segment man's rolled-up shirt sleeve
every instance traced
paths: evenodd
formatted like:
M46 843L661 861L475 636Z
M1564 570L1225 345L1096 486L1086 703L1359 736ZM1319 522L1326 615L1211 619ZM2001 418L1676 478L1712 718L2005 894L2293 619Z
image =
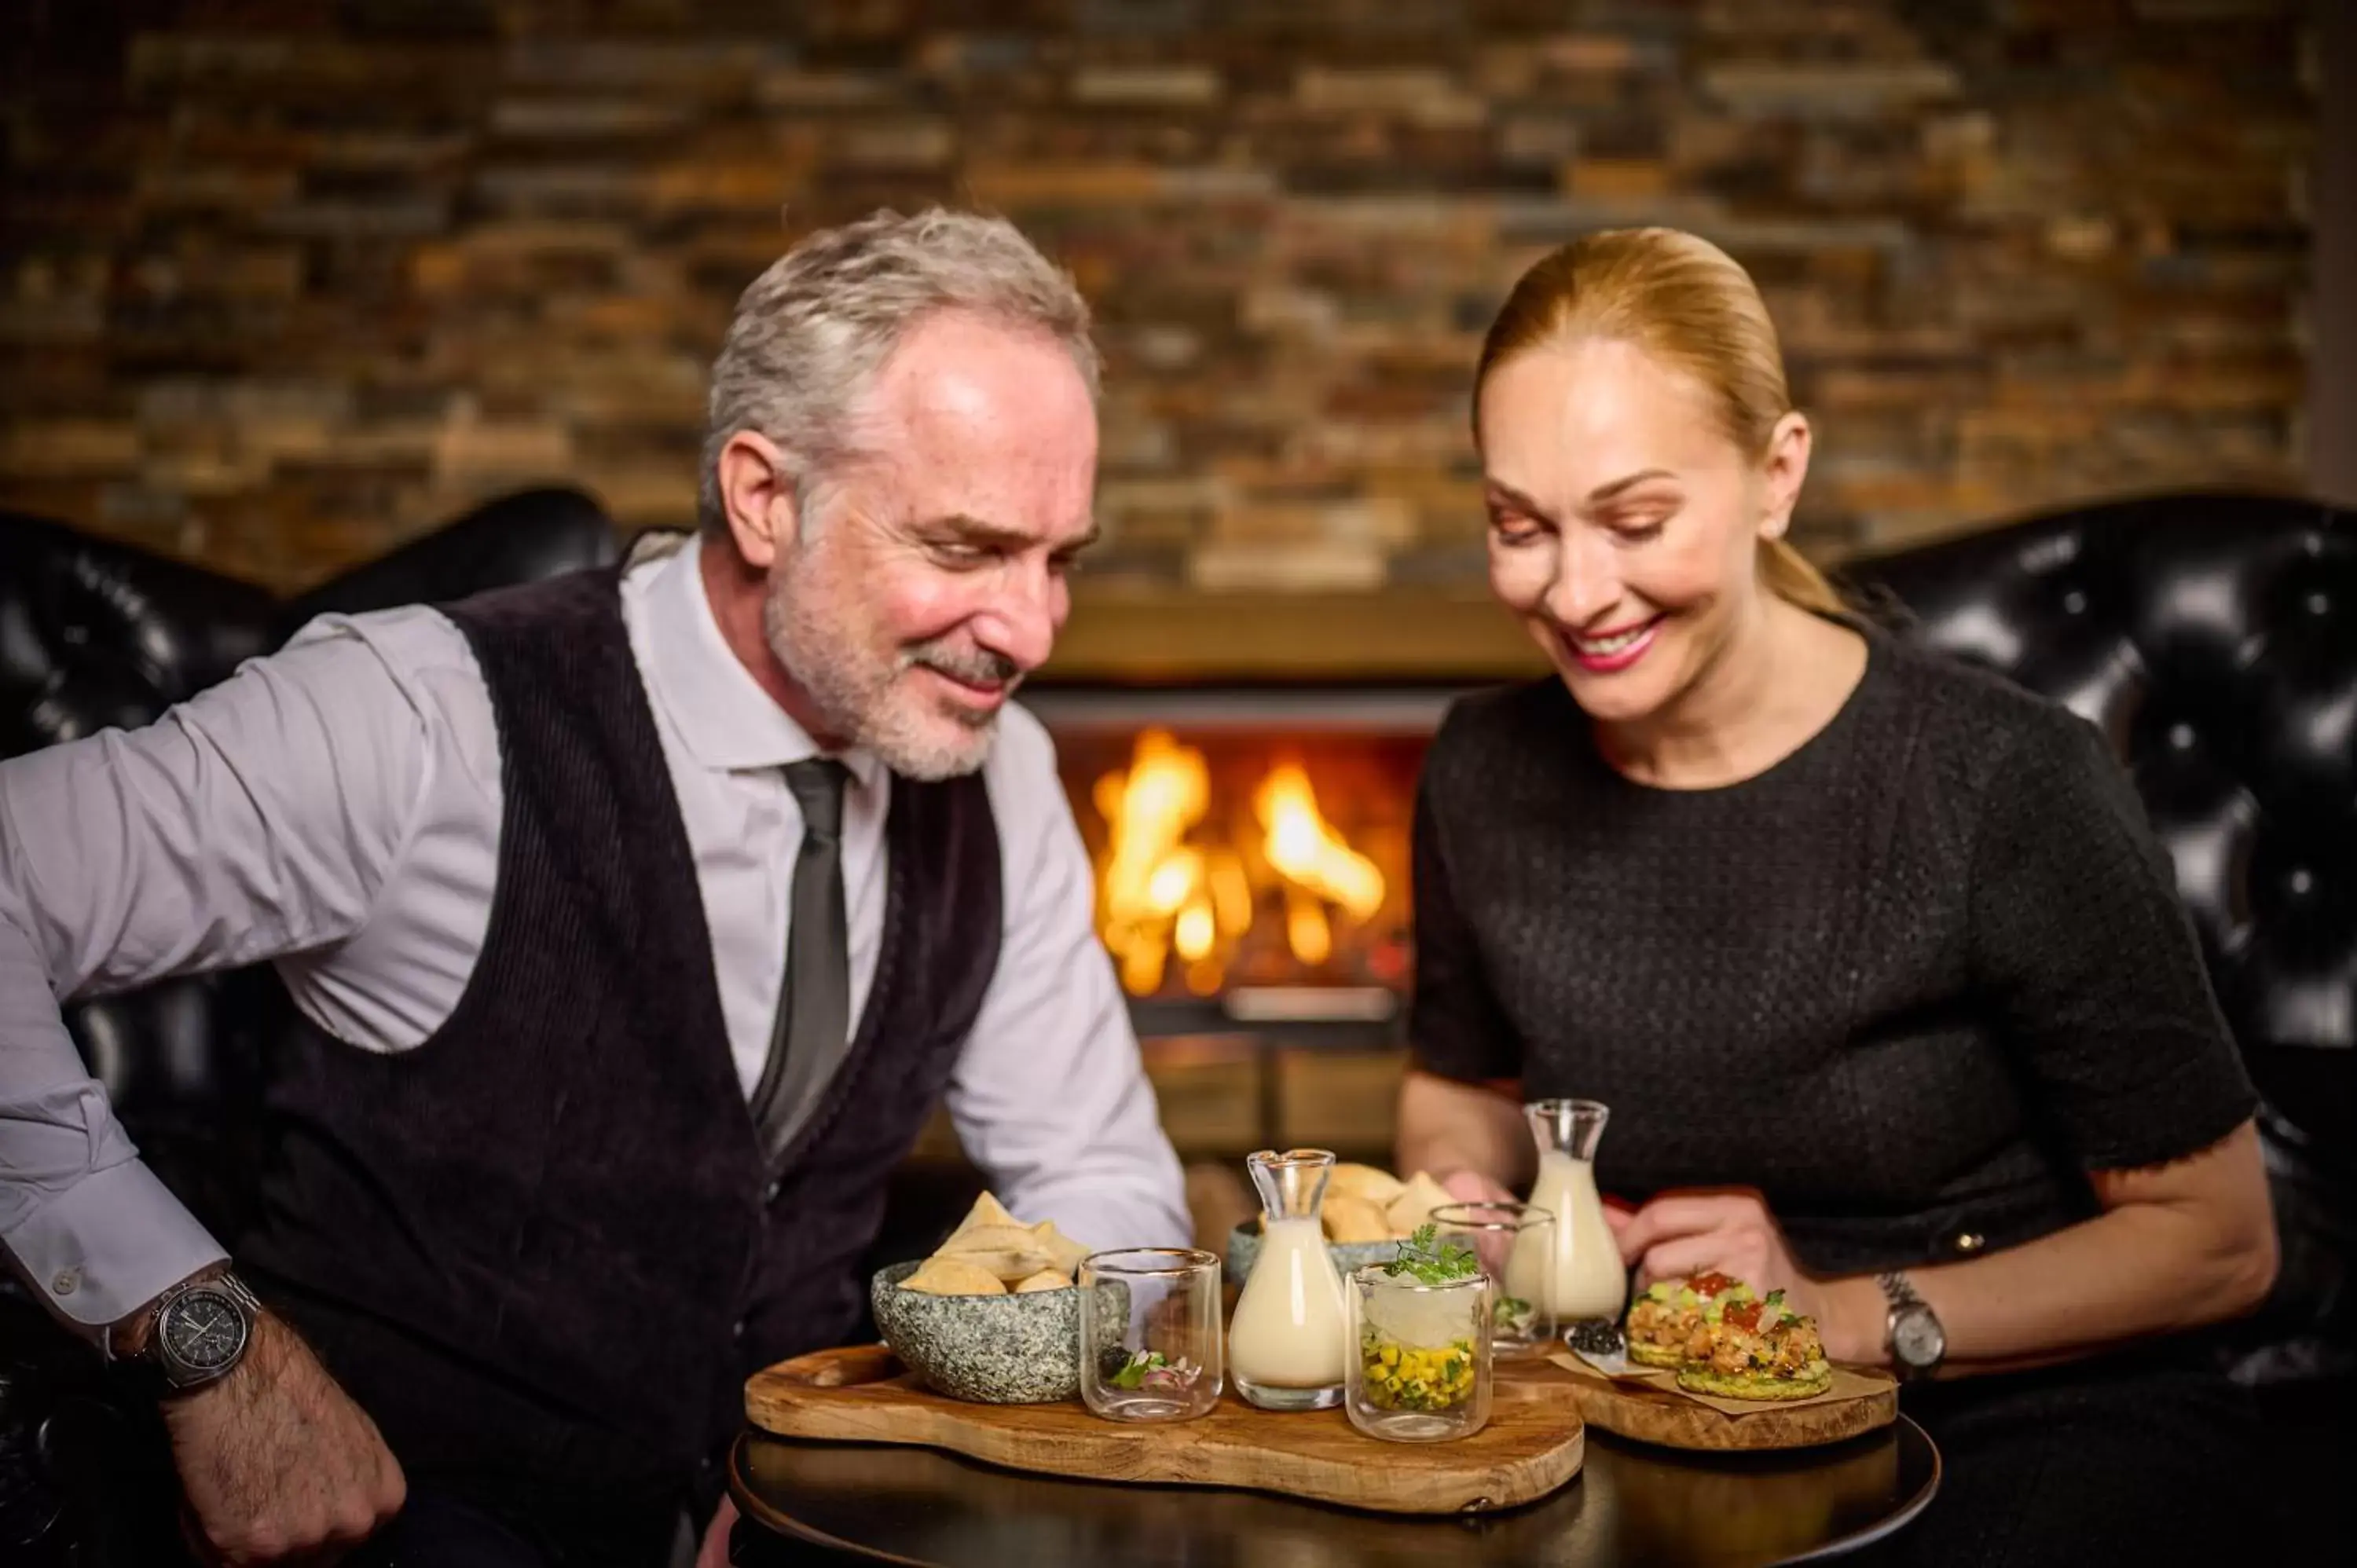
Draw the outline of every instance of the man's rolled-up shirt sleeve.
M1013 1213L1029 1223L1047 1219L1092 1249L1189 1244L1192 1234L1178 1159L1163 1130L1123 996L1092 925L1094 877L1058 780L1050 744L1035 718L1010 709L988 775L1006 863L1004 937L998 966L950 1087L947 1103L963 1145Z
M135 732L112 731L0 763L0 1246L56 1316L89 1338L224 1253L220 1245L147 1169L77 1051L59 1013L60 1001L328 946L359 930L410 829L429 763L421 718L402 684L368 643L327 626Z

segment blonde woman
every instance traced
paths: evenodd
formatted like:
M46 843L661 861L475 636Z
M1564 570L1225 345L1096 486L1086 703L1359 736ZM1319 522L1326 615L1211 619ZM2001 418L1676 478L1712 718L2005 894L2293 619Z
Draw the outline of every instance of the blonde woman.
M1775 333L1751 279L1726 254L1694 235L1651 230L1597 233L1545 257L1519 282L1483 345L1473 414L1487 489L1491 585L1552 660L1558 677L1469 700L1451 712L1427 760L1415 831L1415 1064L1400 1102L1400 1166L1441 1171L1468 1197L1524 1184L1534 1154L1515 1098L1579 1094L1614 1107L1598 1167L1636 1282L1720 1269L1814 1314L1835 1359L1892 1365L1951 1462L1943 1495L1898 1548L1928 1562L2117 1561L2142 1548L2178 1561L2222 1525L2245 1416L2233 1390L2166 1337L2244 1313L2267 1291L2276 1262L2247 1084L2139 803L2092 727L2038 697L1892 639L1855 617L1784 538L1811 458L1812 427L1790 403Z

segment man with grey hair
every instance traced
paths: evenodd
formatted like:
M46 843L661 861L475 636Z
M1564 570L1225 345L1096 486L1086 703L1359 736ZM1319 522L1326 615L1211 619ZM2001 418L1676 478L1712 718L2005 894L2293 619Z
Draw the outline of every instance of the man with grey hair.
M876 217L805 239L746 291L714 371L696 532L646 542L625 564L445 606L327 619L160 720L0 765L0 1241L62 1321L154 1376L198 1538L222 1562L330 1559L400 1516L366 1552L436 1564L660 1563L685 1519L710 1514L748 1372L853 1331L888 1177L938 1099L1009 1208L1101 1246L1183 1242L1189 1230L1178 1171L1092 919L1092 875L1041 727L1008 700L1065 618L1069 564L1092 536L1097 361L1072 285L1004 221L936 211ZM81 993L274 958L301 1018L270 1091L280 1135L256 1230L227 1255L139 1165L59 1024L59 1003Z

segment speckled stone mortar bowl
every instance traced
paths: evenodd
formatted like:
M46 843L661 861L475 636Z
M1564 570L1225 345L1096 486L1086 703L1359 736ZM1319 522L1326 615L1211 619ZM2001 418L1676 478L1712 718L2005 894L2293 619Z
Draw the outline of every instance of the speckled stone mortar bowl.
M1262 1245L1262 1234L1254 1226L1248 1224L1233 1229L1229 1238L1225 1260L1225 1273L1229 1283L1241 1286L1249 1276ZM1327 1247L1339 1270L1346 1278L1353 1269L1370 1263L1389 1263L1397 1257L1398 1240L1386 1240L1379 1241L1346 1243L1329 1242Z
M1028 1403L1076 1399L1079 1392L1079 1296L1077 1287L1005 1295L940 1295L898 1288L920 1264L911 1261L877 1271L870 1283L871 1306L882 1337L900 1360L940 1393L982 1403ZM1097 1308L1117 1326L1127 1317L1126 1289L1099 1287Z

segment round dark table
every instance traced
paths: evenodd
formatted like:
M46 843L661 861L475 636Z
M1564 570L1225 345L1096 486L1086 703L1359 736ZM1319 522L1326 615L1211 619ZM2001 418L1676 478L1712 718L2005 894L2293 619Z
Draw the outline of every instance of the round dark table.
M956 1568L1339 1568L1360 1564L1431 1568L1431 1564L1697 1565L1729 1568L1837 1555L1900 1529L1927 1505L1940 1482L1941 1457L1924 1431L1902 1415L1893 1426L1828 1447L1771 1454L1706 1455L1645 1446L1589 1428L1581 1474L1551 1497L1517 1509L1440 1519L1366 1513L1246 1491L1080 1481L1007 1470L926 1448L784 1440L748 1431L732 1449L729 1481L742 1515L734 1561L744 1568L821 1561L879 1561Z

